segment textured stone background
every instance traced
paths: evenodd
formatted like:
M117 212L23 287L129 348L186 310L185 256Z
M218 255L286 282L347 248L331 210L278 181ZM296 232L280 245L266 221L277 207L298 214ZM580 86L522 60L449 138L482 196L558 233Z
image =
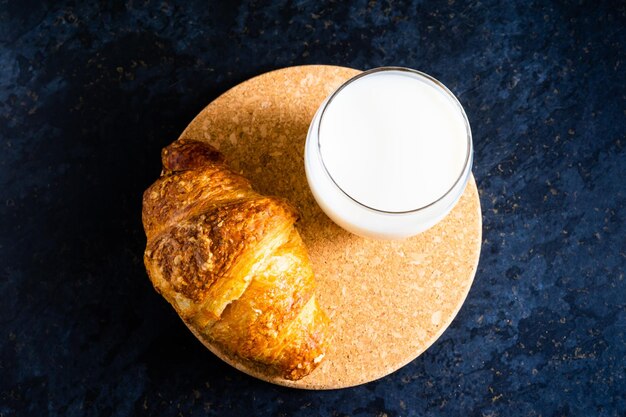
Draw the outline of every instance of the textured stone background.
M0 416L120 416L149 414L163 416L247 415L308 416L626 416L626 224L626 4L622 2L454 1L439 2L353 1L204 2L41 2L2 0L0 10ZM247 78L280 67L311 63L335 64L365 69L386 64L418 68L442 80L461 100L474 127L475 173L480 191L484 222L483 252L473 289L454 323L431 349L407 366L386 378L357 388L327 392L294 391L251 379L217 360L184 328L172 309L152 290L140 259L145 242L140 220L141 192L160 173L159 149L174 139L201 108L224 91Z

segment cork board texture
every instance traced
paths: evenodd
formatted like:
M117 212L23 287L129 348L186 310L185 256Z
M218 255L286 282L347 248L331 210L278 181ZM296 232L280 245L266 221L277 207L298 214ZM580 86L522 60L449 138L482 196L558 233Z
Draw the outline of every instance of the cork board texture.
M205 341L201 340L213 353L243 372L276 384L307 389L329 389L353 386L380 378L402 367L424 351L442 334L458 312L471 286L479 258L481 239L481 219L479 198L473 176L457 206L442 222L426 232L405 241L379 241L355 236L336 226L319 208L309 190L305 176L303 154L308 127L318 106L336 87L360 72L353 69L331 66L299 66L274 71L253 78L229 90L207 106L190 124L180 137L209 142L223 153L232 168L250 179L255 189L264 194L284 197L297 207L301 216L297 226L307 246L316 276L318 300L332 320L334 343L320 367L302 380L294 382L266 376L252 367L227 356Z

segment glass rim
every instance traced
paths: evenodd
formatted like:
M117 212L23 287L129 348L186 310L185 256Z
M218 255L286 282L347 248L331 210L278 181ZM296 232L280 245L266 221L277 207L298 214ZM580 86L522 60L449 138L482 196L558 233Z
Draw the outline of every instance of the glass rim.
M336 89L328 98L321 109L317 129L317 152L324 170L334 185L348 198L362 207L377 213L395 215L413 214L424 210L436 204L448 196L457 186L464 176L469 177L469 173L465 175L466 171L472 160L472 136L469 121L465 112L461 104L455 95L442 83L430 75L414 69L398 66L383 66L364 71L349 79ZM378 209L367 205L357 200L344 190L335 180L326 166L321 149L321 128L324 116L327 109L337 95L346 87L361 78L374 74L388 71L403 72L412 74L422 78L431 83L437 88L451 99L462 115L465 124L466 132L466 144L465 159L462 170L450 188L439 197L430 203L414 209L401 211L390 211Z

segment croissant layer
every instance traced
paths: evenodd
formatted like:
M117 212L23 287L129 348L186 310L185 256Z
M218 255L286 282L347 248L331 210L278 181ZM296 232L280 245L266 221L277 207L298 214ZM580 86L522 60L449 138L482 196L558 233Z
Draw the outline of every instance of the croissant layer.
M225 354L260 367L269 374L293 380L302 378L313 370L325 356L329 341L329 320L316 301L314 276L304 244L294 226L297 216L295 209L287 202L279 198L263 196L255 192L245 178L229 169L218 152L208 144L192 141L176 141L162 151L163 169L162 176L144 192L142 218L147 237L147 244L144 259L148 274L156 290L170 302L181 317L196 333Z

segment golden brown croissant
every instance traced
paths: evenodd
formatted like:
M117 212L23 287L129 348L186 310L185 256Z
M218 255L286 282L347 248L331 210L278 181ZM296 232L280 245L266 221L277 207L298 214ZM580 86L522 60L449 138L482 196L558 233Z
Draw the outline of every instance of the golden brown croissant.
M299 379L311 372L325 356L329 333L328 318L318 305L314 293L314 277L305 247L294 225L297 218L295 211L285 200L256 193L245 178L229 170L218 151L203 142L178 140L162 151L163 170L161 178L146 190L143 197L143 224L148 238L144 261L153 285L173 306L185 322L198 334L223 353L262 367L264 372L293 380Z

